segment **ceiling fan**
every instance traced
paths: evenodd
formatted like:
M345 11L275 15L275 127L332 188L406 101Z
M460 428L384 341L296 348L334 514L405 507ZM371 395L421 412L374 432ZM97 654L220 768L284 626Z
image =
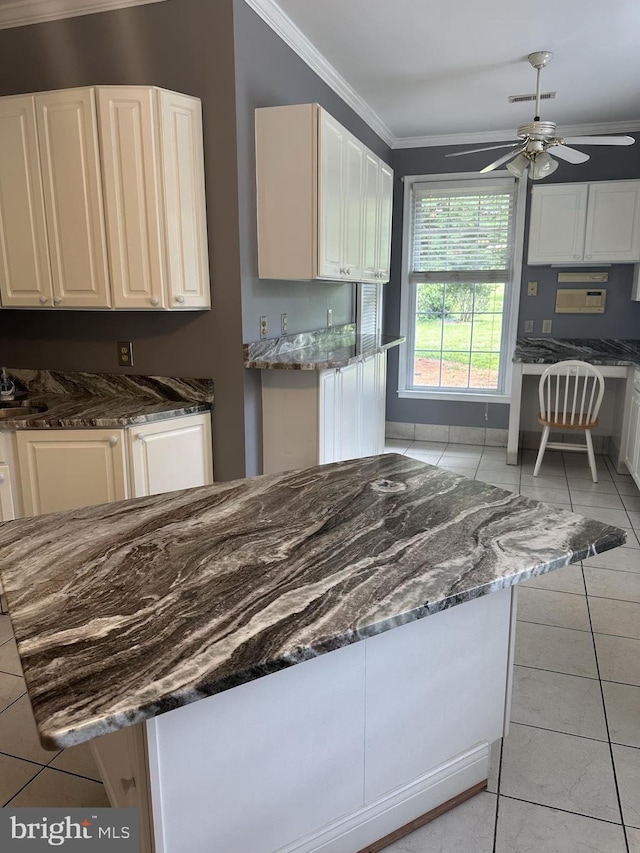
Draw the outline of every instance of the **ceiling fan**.
M567 143L581 145L632 145L635 140L630 136L578 136L564 138L556 135L556 123L540 120L540 81L541 71L550 61L553 55L550 51L538 51L528 55L528 61L537 72L535 117L533 121L518 128L517 135L521 141L452 153L445 155L451 157L504 148L516 149L502 156L482 169L482 173L490 172L505 163L508 170L518 177L524 177L528 171L530 179L537 180L547 177L555 171L559 164L547 151L552 148L555 157L573 164L583 163L589 159L589 155L570 147Z

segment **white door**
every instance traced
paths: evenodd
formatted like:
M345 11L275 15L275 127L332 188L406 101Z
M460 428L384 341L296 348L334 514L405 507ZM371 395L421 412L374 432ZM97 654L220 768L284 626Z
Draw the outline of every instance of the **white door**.
M343 197L344 193L343 152L345 144L346 130L327 113L321 109L319 127L319 146L318 159L320 171L318 185L318 227L319 231L318 250L318 277L340 280L343 276L342 251L343 253L344 211Z
M364 153L364 147L361 142L347 132L345 140L344 155L345 160L344 173L344 234L343 267L345 276L355 281L361 280L362 274L363 183Z
M585 261L631 262L640 260L640 181L590 183L585 245Z
M5 464L0 464L0 523L15 519L15 511L13 499L9 466Z
M213 482L211 429L211 418L208 413L156 423L146 424L127 430L132 466L132 495L136 497L163 493L169 491L207 485Z
M48 307L52 306L52 289L38 148L35 106L33 96L0 98L0 293L2 306Z
M384 453L385 444L386 410L386 385L387 363L387 352L383 351L375 356L376 374L376 421L378 429L376 448L375 453L380 454Z
M533 186L531 196L531 213L529 237L528 264L540 264L569 263L582 260L584 251L584 240L587 204L588 184L576 184L567 185Z
M62 510L72 509L125 499L128 495L126 480L126 458L122 430L50 430L18 431L16 437L25 515L35 515Z
M633 392L631 399L630 413L625 453L625 463L630 473L637 482L638 474L638 467L640 444L640 394Z
M362 281L375 282L379 281L378 270L378 242L379 190L381 161L371 152L365 149L364 158L362 237Z
M158 89L158 101L160 128L165 224L165 237L168 265L169 299L171 308L210 308L210 286L205 198L202 111L200 99Z
M338 461L337 418L336 409L337 405L336 401L339 375L337 369L320 371L318 379L319 404L318 409L319 418L318 433L318 453L317 464L325 464Z
M361 410L360 393L360 366L358 362L340 369L338 376L338 391L336 399L336 416L337 426L336 430L338 445L337 461L357 458L361 456L360 447L360 414Z
M376 355L366 359L358 364L360 375L360 439L359 456L367 456L376 455L379 451L379 435L380 431L377 378L377 362Z
M64 307L98 308L111 306L109 283L94 89L83 88L44 93L35 97L48 232L52 268L54 304Z
M393 197L393 170L384 163L381 162L378 200L379 208L378 218L377 261L377 279L382 282L389 282L390 272L391 236Z
M113 303L115 308L145 309L166 307L165 292L166 273L163 254L162 225L158 180L156 92L151 87L98 87L97 92L105 213L109 248Z

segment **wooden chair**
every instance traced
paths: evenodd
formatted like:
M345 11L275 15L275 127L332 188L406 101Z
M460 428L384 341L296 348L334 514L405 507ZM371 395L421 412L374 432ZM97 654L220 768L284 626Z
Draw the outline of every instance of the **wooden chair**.
M602 373L594 366L585 362L576 360L566 360L550 366L542 374L539 385L539 413L538 422L544 426L534 470L534 477L538 475L546 449L581 452L587 452L593 481L598 482L591 432L598 424L598 415L604 392L604 379ZM551 429L574 430L584 430L587 444L551 442L547 441Z

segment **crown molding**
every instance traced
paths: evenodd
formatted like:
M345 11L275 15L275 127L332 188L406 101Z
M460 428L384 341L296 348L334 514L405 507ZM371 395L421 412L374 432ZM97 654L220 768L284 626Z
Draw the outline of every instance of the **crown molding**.
M13 2L0 4L0 29L17 27L49 21L109 11L116 9L159 2L164 0L17 0Z
M501 130L473 133L463 133L444 135L430 135L410 137L400 137L395 139L392 148L396 149L474 144L517 141L516 128L508 130ZM577 125L559 125L557 129L558 135L568 136L577 135L598 135L612 133L625 133L640 131L640 120L634 121L623 121Z
M393 133L357 92L327 60L304 34L273 0L244 0L280 38L338 95L392 148L396 140Z

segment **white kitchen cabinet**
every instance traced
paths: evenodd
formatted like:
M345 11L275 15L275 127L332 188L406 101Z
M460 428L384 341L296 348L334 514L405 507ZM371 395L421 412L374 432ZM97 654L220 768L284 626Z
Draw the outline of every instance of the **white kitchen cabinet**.
M123 430L24 430L16 433L21 486L25 515L29 516L122 500L129 497L127 478L126 453Z
M151 423L127 429L131 464L131 496L136 497L158 494L169 491L206 485L213 481L212 470L211 417L207 414L171 419L166 421Z
M271 473L383 453L384 446L386 352L382 352L341 368L313 371L283 370L262 370L263 448L263 473Z
M21 490L25 515L36 515L60 510L71 509L208 484L213 482L210 414L200 414L164 420L122 429L16 430L17 451Z
M131 309L208 307L210 303L207 254L200 100L150 87L110 86L97 88L107 231L109 240L114 307Z
M624 443L624 460L628 470L636 483L640 485L640 371L636 370L634 373L633 388L629 400L629 414L627 422L627 430Z
M12 520L16 517L12 490L12 486L9 466L5 463L0 463L0 522Z
M43 306L52 304L53 295L37 137L35 103L31 96L0 99L0 232L0 303L5 306Z
M0 169L0 279L2 307L154 309L197 309L210 307L201 107L197 98L146 86L108 86L64 90L0 99L0 137L4 157Z
M584 242L588 189L588 185L576 183L563 185L533 186L531 192L531 217L530 222L528 264L571 263L581 261L584 253Z
M55 305L61 307L108 308L111 304L99 154L99 146L94 89L84 88L44 93L35 96L35 102L46 215Z
M640 181L606 181L590 183L556 184L532 187L532 193L528 264L542 264L590 265L601 263L632 263L640 260Z
M256 143L258 254L259 277L270 279L353 281L388 281L388 262L390 257L392 170L316 103L256 110Z
M640 260L640 181L613 181L590 184L587 216L584 260L596 262L635 262Z

